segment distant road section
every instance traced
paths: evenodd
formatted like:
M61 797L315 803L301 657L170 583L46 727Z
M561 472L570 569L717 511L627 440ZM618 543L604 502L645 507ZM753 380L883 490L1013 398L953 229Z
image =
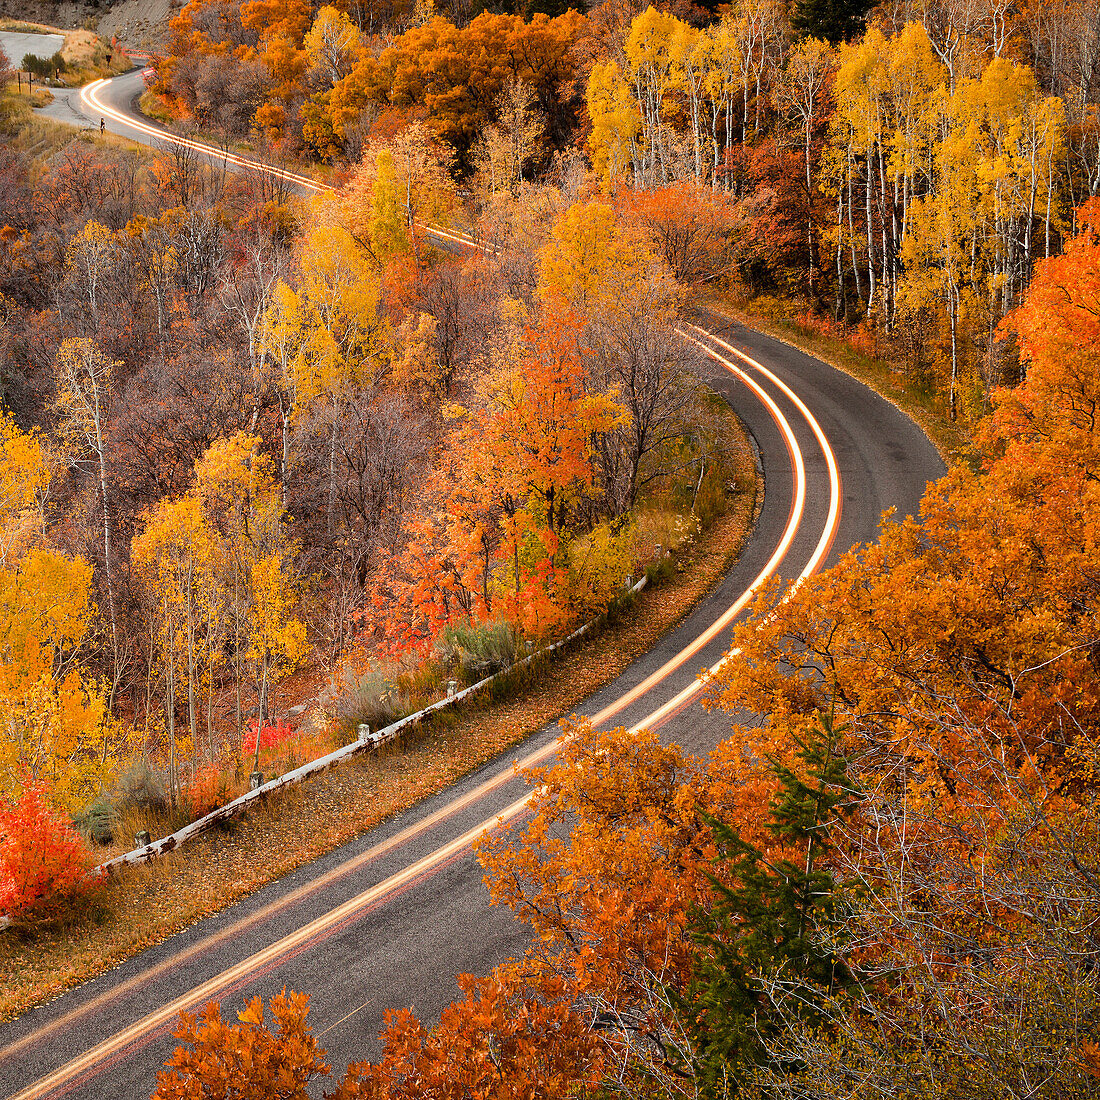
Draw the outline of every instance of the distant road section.
M230 1015L245 997L269 997L283 988L311 991L311 1022L338 1074L349 1061L379 1056L386 1009L407 1006L431 1022L458 993L457 974L481 974L526 950L529 931L507 911L492 907L470 841L499 820L520 817L529 788L514 772L513 759L535 764L553 757L560 729L555 721L453 785L345 845L49 1002L0 1025L0 1096L23 1100L130 1100L149 1095L158 1069L176 1046L171 1033L177 1011L223 999ZM701 758L729 734L730 715L700 706L699 669L722 662L730 645L729 628L769 577L790 586L837 559L849 546L875 539L885 509L897 508L897 518L918 514L926 483L945 472L940 456L915 423L868 387L813 357L718 314L701 311L682 334L709 358L701 377L735 408L757 445L764 492L753 531L724 580L647 653L575 708L598 725L652 729ZM139 142L177 141L133 111L141 73L89 85L72 108ZM266 167L303 191L321 189L318 183L280 168ZM244 167L244 160L190 143L198 153Z
M27 53L43 59L51 57L60 50L64 42L64 36L55 34L42 34L7 32L0 32L0 45L13 67L18 69Z

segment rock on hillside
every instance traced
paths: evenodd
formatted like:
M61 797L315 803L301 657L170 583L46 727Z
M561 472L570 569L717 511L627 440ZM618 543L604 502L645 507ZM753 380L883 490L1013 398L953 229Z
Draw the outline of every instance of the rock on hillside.
M95 24L99 33L105 36L115 35L125 45L134 49L155 49L166 40L169 19L183 5L181 0L97 0L0 0L0 16L40 23L62 28L75 28Z

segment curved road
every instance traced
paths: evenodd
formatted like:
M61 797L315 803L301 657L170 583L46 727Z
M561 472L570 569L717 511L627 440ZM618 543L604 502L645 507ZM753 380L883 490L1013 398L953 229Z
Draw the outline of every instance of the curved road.
M454 786L325 857L120 965L114 970L0 1027L0 1096L136 1098L151 1093L157 1070L175 1047L170 1035L178 1010L219 998L229 1009L251 995L270 996L284 986L312 993L311 1021L337 1075L348 1061L377 1056L385 1009L409 1005L431 1019L458 993L454 978L461 972L481 973L524 948L524 930L505 912L491 908L468 842L501 815L522 815L524 787L512 777L512 759L544 758L552 753L557 727L549 727ZM602 723L660 727L664 736L701 755L721 740L729 718L698 706L696 670L720 661L728 644L728 626L753 586L771 571L792 582L855 543L874 539L884 509L914 514L927 481L943 473L943 463L925 436L891 404L851 378L777 341L715 316L700 316L684 333L708 354L715 370L708 380L736 408L756 441L765 478L761 512L744 554L720 585L676 630L578 709ZM89 89L103 97L87 109L115 111L111 130L148 143L157 129L127 115L141 79L131 74Z

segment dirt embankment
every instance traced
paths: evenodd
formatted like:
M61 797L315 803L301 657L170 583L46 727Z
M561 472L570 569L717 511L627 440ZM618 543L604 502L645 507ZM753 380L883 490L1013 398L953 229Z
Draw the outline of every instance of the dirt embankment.
M134 49L155 51L167 41L168 23L170 18L177 13L182 4L181 0L121 0L109 8L100 18L99 32L107 36L114 35L125 45Z
M166 41L169 19L181 8L183 0L119 0L115 4L105 0L0 0L0 17L15 19L69 29L94 26L98 33L109 38L114 35L126 46L136 50L155 50Z

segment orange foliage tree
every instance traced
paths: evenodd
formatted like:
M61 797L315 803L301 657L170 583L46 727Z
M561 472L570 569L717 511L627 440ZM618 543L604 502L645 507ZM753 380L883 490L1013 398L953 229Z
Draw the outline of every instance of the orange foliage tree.
M474 408L449 407L448 413L456 423L442 470L433 478L431 507L409 526L407 550L378 582L369 626L385 632L396 649L427 647L450 621L504 619L520 630L539 637L561 625L568 612L566 547L579 507L594 489L593 439L612 429L624 413L607 395L586 393L584 357L572 322L550 317L539 332L529 328L516 351L517 358L489 376Z
M695 284L722 274L728 263L735 217L734 207L726 193L686 180L653 190L627 192L624 196L625 215L628 220L643 227L649 235L655 252L661 257L678 282L685 285Z
M333 88L329 101L334 127L338 133L371 100L401 109L422 108L436 136L457 150L461 163L483 126L493 119L503 89L519 80L531 88L548 123L551 141L563 143L574 121L567 90L576 73L578 62L574 46L586 31L587 21L574 10L552 19L540 12L526 22L521 16L483 12L461 29L441 16L409 29L376 57L366 52L354 69Z
M1098 318L1100 267L1095 203L1081 211L1082 232L1061 258L1042 264L1027 302L1009 318L1029 364L1023 385L996 395L997 411L982 430L983 469L956 468L926 495L920 520L886 524L878 543L852 552L834 567L735 631L736 657L714 678L722 704L764 714L769 742L793 741L815 713L834 706L845 725L844 744L860 808L848 824L833 829L835 866L853 890L849 934L871 995L861 1006L837 1007L837 1019L862 1020L861 1036L840 1044L851 1066L875 1066L868 1079L883 1083L910 1066L970 1095L1003 1095L1017 1075L1042 1071L1074 1095L1084 1071L1076 1054L1100 1021L1100 989L1092 977L1080 981L1079 959L1096 955L1091 931L1100 919L1100 878L1096 870L1100 670L1094 648L1100 625L1100 576L1094 566L1100 534L1100 494L1095 486ZM802 1034L795 1043L803 1064L825 1067L837 1052ZM933 1046L922 1042L920 1020L946 1003ZM743 756L756 750L759 730L737 730L731 742Z
M429 1031L408 1009L388 1014L384 1050L380 1064L353 1063L330 1100L383 1100L409 1100L429 1096L449 1100L500 1100L521 1095L532 1100L553 1100L582 1087L595 1087L601 1079L601 1045L565 997L544 990L538 995L513 980L475 979L466 974L458 979L466 998L445 1009L438 1025Z
M324 1055L307 1023L309 995L284 990L268 1002L277 1029L274 1033L265 1023L263 1003L259 996L248 1002L236 1025L223 1022L218 1004L209 1002L199 1014L183 1012L173 1035L182 1042L157 1078L157 1087L152 1100L200 1100L207 1097L234 1097L243 1100L308 1100L307 1084L315 1077L329 1075Z

